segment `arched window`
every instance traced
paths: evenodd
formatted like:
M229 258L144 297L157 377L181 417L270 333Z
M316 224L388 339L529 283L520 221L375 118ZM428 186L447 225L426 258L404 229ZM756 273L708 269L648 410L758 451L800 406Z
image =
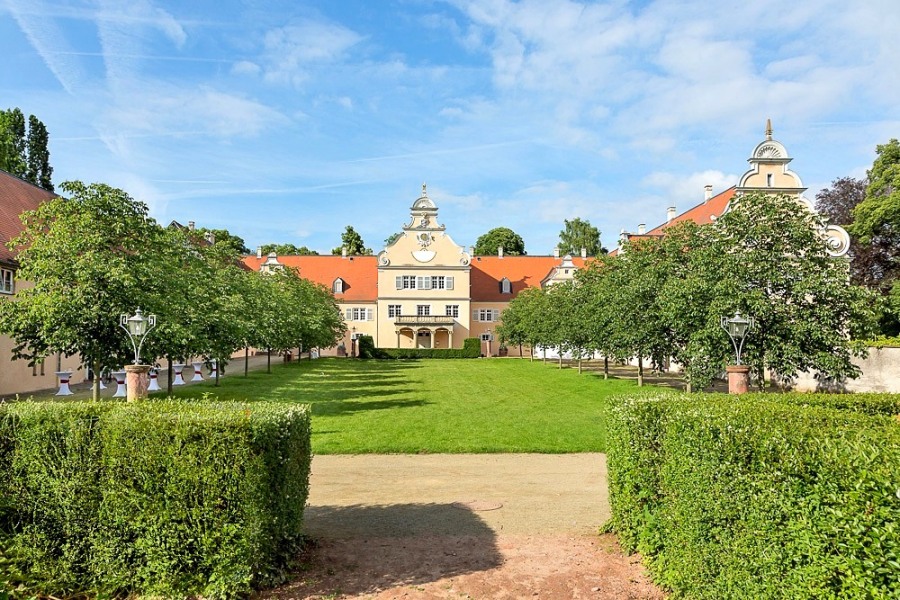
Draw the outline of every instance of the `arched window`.
M505 294L512 294L512 286L510 280L505 277L500 281L500 293Z
M335 294L342 294L344 291L344 281L340 278L338 278L333 281L332 292Z

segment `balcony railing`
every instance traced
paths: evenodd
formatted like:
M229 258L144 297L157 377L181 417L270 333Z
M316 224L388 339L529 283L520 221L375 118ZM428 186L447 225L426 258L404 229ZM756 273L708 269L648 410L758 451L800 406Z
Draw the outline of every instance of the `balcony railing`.
M408 316L398 316L394 318L395 325L453 325L455 322L455 318L451 316L437 315L410 315Z

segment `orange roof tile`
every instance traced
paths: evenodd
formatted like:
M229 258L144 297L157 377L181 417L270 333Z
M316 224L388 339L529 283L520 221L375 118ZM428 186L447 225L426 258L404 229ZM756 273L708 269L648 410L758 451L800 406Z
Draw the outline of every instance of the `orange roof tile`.
M493 256L477 256L472 258L471 267L471 302L507 302L524 290L531 287L540 287L542 281L553 268L561 264L562 259L551 256L506 256L502 257ZM500 289L500 281L505 277L510 280L513 294L501 294ZM584 260L579 257L572 260L578 269L584 266Z
M21 234L23 226L19 217L23 212L36 209L40 204L57 196L55 193L45 190L19 178L5 171L0 170L0 261L9 263L14 261L17 253L6 248L5 243Z
M667 228L681 222L689 221L689 220L701 225L708 224L712 222L711 216L720 217L736 193L736 187L733 186L704 202L692 208L677 216L670 221L660 225L646 233L647 236L659 235Z
M344 294L335 294L336 300L344 302L375 302L378 296L377 283L378 273L377 256L354 256L345 258L341 256L328 255L316 256L278 256L278 262L288 267L298 268L300 276L316 283L324 285L330 290L334 281L339 277L344 281ZM254 255L243 257L243 263L255 271L259 270L260 266L268 257L258 258Z

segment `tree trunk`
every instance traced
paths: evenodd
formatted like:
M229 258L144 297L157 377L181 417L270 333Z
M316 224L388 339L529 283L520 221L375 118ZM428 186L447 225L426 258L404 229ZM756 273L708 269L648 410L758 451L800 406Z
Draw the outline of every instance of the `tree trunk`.
M609 362L608 357L604 355L604 379L608 379L609 375Z
M579 353L578 362L578 373L581 374L582 374L582 359L580 354Z
M166 357L168 366L167 373L167 392L168 396L171 396L173 392L173 381L172 360L171 356L167 355Z
M524 359L523 349L523 345L520 343L519 342L520 358L520 359Z
M220 369L224 368L224 366L220 360L216 359L216 374L214 386L217 387L219 386Z
M558 368L561 369L562 369L563 360L562 353L560 350L558 353Z
M267 373L271 373L271 348L267 348Z
M244 376L246 377L248 376L249 354L249 346L245 346L245 369Z
M99 401L100 397L100 367L99 360L93 360L92 363L93 374L92 381L92 399L95 401Z
M642 352L638 357L638 378L637 376L638 387L643 387L643 363Z

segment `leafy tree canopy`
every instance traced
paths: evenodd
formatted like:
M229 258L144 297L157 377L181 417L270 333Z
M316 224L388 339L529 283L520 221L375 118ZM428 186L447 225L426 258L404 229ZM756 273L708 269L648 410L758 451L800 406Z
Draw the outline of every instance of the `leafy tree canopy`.
M860 238L863 243L869 242L874 236L894 233L900 230L900 142L896 139L892 139L886 144L876 146L877 157L872 167L868 172L868 184L865 199L853 209L854 221L851 226L851 232Z
M244 239L231 233L226 229L214 229L202 227L195 230L198 235L205 237L210 234L214 237L215 245L229 252L233 255L237 256L250 254L251 251L247 248Z
M49 152L48 147L49 135L45 126L36 116L30 115L27 121L19 107L0 111L0 168L8 172L49 191L55 191L51 179L53 170L49 162Z
M384 241L385 248L386 247L391 245L395 242L401 237L401 233L397 232L397 233L392 234L387 238Z
M348 225L341 237L341 246L337 247L332 250L332 255L341 255L345 248L348 255L373 255L372 248L367 248L361 236L352 226Z
M559 249L562 254L570 254L574 256L579 255L582 249L585 248L588 256L596 256L607 253L602 247L600 240L600 232L598 228L592 226L589 221L577 218L564 221L564 228L560 233Z
M498 253L498 248L502 247L505 255L513 256L526 255L524 240L519 235L509 228L503 227L497 227L489 231L478 238L475 245L475 255L490 255Z
M278 255L318 255L319 253L306 247L307 246L298 247L291 243L280 243L282 244L269 243L261 246L261 251L264 256L274 252Z

